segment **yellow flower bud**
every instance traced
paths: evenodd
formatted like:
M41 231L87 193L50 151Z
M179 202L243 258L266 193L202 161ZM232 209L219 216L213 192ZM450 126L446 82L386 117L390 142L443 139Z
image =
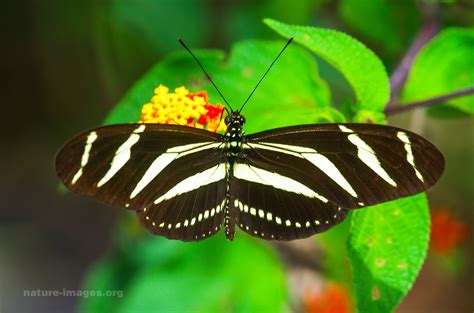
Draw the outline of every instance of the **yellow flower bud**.
M156 87L154 91L155 93L155 94L159 95L163 94L167 94L169 90L168 88L160 84L157 88Z
M175 89L175 93L179 95L185 96L190 93L189 92L184 86L182 86L180 87Z

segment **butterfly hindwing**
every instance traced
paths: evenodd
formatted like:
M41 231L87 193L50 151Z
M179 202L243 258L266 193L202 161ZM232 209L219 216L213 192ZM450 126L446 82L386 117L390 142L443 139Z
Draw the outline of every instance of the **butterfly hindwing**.
M325 198L311 191L299 182L281 173L281 167L272 165L268 162L259 162L254 157L249 157L246 164L237 163L234 168L234 172L239 176L232 179L231 188L234 199L230 202L238 211L238 224L241 229L251 235L270 240L290 240L307 237L326 230L342 221L347 216L347 210L339 207ZM254 172L243 175L244 171Z
M201 162L202 164L193 166L193 175L189 176L190 171L188 167L182 168L172 179L174 187L154 200L149 206L137 212L140 221L151 233L162 235L168 238L177 239L184 241L196 241L205 239L218 232L222 225L224 212L226 207L226 197L225 182L227 174L225 170L225 163L216 155L210 168L208 162ZM208 161L212 160L212 155L207 157Z

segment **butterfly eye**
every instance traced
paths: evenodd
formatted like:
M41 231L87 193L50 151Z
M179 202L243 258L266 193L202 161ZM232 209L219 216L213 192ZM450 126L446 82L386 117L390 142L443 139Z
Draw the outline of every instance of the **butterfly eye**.
M246 120L244 116L241 116L240 119L240 123L243 124L247 121Z
M224 120L224 122L227 126L228 125L230 124L232 119L231 120L231 116L226 116Z

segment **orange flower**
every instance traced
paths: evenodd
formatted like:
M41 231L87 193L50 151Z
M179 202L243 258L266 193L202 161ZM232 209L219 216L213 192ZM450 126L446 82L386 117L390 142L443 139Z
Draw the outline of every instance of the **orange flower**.
M191 93L183 86L175 89L174 93L170 93L168 88L160 84L155 90L155 94L147 104L143 105L141 112L141 118L139 123L150 123L173 124L182 125L199 128L206 129L210 131L217 132L225 131L226 127L221 118L224 108L222 105L209 103L206 91L199 91L195 93Z
M321 290L308 290L305 292L303 300L304 312L309 313L348 313L353 312L351 304L351 299L349 294L347 290L344 286L337 284L333 283L326 286Z
M467 239L468 233L468 227L463 221L456 217L454 215L452 211L448 209L437 210L431 213L431 247L435 253L444 254L450 254L462 243Z

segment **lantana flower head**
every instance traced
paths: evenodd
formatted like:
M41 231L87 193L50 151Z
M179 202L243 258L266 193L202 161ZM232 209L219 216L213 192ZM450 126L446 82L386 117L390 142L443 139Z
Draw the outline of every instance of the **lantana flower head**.
M330 283L319 290L308 289L303 296L303 300L304 312L309 313L349 313L353 312L351 301L351 297L347 289L343 285L336 283Z
M461 244L467 240L469 232L468 227L462 220L455 216L454 212L448 209L439 209L432 212L431 217L431 245L432 251L438 254L448 255L456 250Z
M175 89L174 92L169 92L169 88L160 84L154 91L154 95L149 102L143 105L141 113L140 123L154 123L182 125L209 130L215 132L222 132L226 130L226 125L222 121L222 115L224 110L224 106L220 104L213 104L209 103L208 95L206 91L191 92L183 86Z

